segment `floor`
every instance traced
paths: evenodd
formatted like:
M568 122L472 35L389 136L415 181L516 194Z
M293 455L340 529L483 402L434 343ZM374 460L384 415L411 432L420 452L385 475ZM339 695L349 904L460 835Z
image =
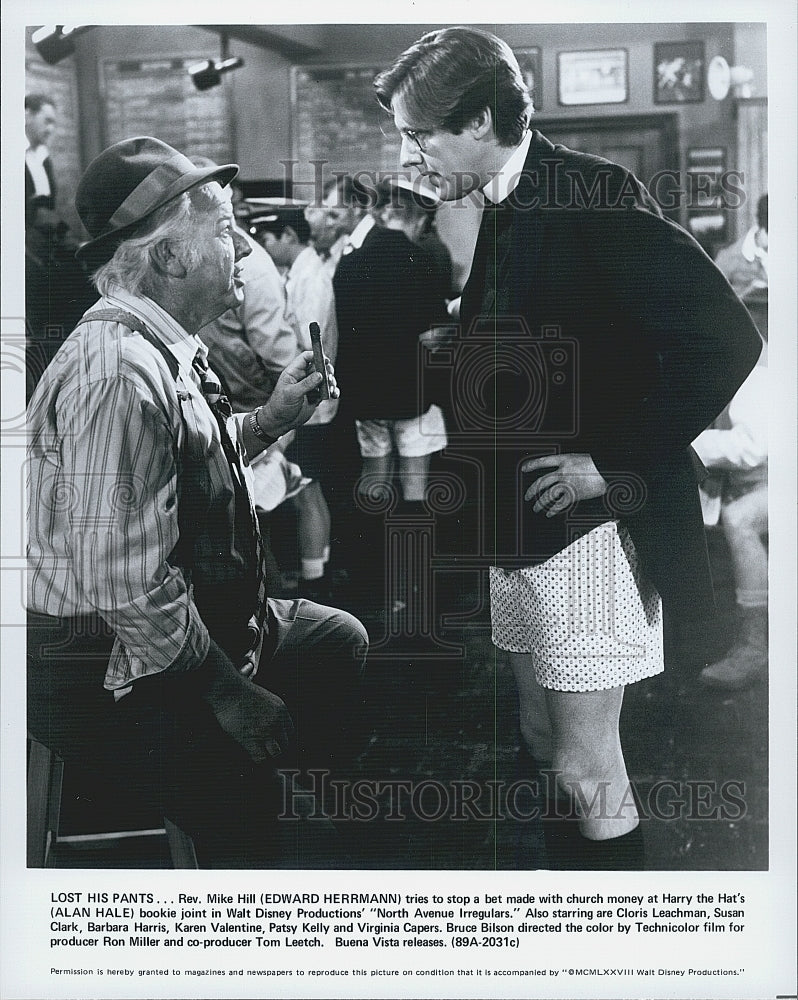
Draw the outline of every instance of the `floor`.
M507 806L506 791L529 774L518 771L517 707L512 676L504 655L490 643L487 612L478 576L443 558L435 565L433 597L387 619L370 619L372 646L365 682L370 722L365 744L345 775L360 797L355 802L337 797L327 787L326 809L338 814L338 867L369 869L514 869L542 867L539 825L526 819L531 805L522 788L512 808ZM628 688L620 725L628 768L638 799L649 814L643 825L648 870L762 870L768 867L768 684L729 694L704 690L696 680L701 666L724 654L732 633L732 591L723 539L713 534L709 541L720 609L712 627L667 641L666 673ZM163 837L104 842L101 851L80 842L56 849L55 865L71 867L169 867ZM82 833L114 795L108 789L85 793L67 785L64 806L65 833ZM328 863L300 851L284 867L326 867ZM282 578L289 593L292 585L290 569Z

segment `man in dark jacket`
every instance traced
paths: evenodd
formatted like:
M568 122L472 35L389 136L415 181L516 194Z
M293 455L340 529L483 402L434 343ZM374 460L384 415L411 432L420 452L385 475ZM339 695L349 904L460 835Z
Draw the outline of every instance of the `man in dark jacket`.
M485 206L471 270L461 301L462 340L452 350L450 454L479 469L482 540L479 554L490 564L493 642L509 652L519 690L522 734L533 753L552 762L560 791L573 795L580 818L579 856L566 859L569 867L634 868L642 866L642 839L617 732L624 685L662 671L661 600L676 614L712 604L691 440L721 411L754 364L762 345L746 311L716 268L690 236L665 218L642 184L623 167L554 145L529 127L531 103L516 61L507 44L483 30L459 27L428 33L375 80L378 97L402 136L401 165L416 168L444 201L480 196ZM546 720L551 726L552 747L542 746Z
M26 395L29 399L41 374L66 336L85 310L96 298L84 272L73 257L78 243L66 223L57 212L57 183L48 145L56 129L58 118L53 101L46 94L32 93L25 96L25 129L27 144L25 155L25 181L26 325L28 337L26 356Z
M436 204L434 199L388 180L379 186L373 213L375 225L362 247L342 256L335 273L334 286L339 337L339 363L352 390L343 412L355 421L359 448L363 463L358 488L364 513L370 506L368 497L390 486L394 472L398 474L405 514L420 513L426 492L430 458L447 444L444 417L440 407L422 398L418 377L419 338L434 325L446 321L446 297L449 279L434 258L418 244ZM375 596L383 592L382 578L366 591ZM382 536L371 545L372 559L384 546ZM384 572L381 559L373 567L379 578Z

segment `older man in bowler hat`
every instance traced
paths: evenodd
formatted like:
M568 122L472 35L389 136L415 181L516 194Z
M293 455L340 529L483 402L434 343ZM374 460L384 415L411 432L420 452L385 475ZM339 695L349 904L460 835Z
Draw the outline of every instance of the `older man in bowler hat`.
M281 804L275 767L279 760L301 759L306 765L327 766L343 756L353 716L353 693L365 659L367 637L360 623L345 612L304 601L267 600L257 519L250 497L250 460L282 434L306 421L316 408L314 393L322 380L305 351L284 370L267 402L252 412L233 418L196 331L243 298L238 263L249 250L235 232L231 206L221 190L238 173L235 164L201 168L157 138L139 137L113 144L89 165L77 189L76 206L91 239L80 251L101 298L84 316L48 367L30 403L28 711L32 734L63 754L93 759L124 788L132 782L153 795L164 813L193 834L201 866L248 867L277 864L275 820Z

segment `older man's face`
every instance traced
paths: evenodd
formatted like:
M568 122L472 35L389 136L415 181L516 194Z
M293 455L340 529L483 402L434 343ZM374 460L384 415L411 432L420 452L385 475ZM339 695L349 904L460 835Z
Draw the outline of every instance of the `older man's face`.
M201 311L214 318L230 308L236 308L244 299L244 283L239 262L252 251L244 237L234 229L234 217L229 192L223 191L218 184L211 184L208 197L203 196L203 204L207 209L197 213L195 246L199 249L199 258L194 264L187 276L186 294L195 297L195 301L206 307Z

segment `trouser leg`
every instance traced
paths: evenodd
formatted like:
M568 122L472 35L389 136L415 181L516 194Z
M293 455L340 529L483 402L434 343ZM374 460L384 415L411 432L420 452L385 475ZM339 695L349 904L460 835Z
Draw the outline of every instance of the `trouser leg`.
M352 759L359 751L366 723L362 678L368 646L368 636L362 624L348 612L300 599L298 600L269 600L269 655L263 657L255 681L283 698L296 726L296 761L303 767L337 767Z
M111 780L122 801L134 797L172 819L194 838L201 867L270 867L276 854L275 821L280 801L274 766L254 764L239 746L221 730L207 704L192 691L182 675L161 674L136 681L131 692L118 700L102 686L112 638L107 630L91 634L86 622L30 616L28 635L28 723L31 733L70 762L77 762Z

